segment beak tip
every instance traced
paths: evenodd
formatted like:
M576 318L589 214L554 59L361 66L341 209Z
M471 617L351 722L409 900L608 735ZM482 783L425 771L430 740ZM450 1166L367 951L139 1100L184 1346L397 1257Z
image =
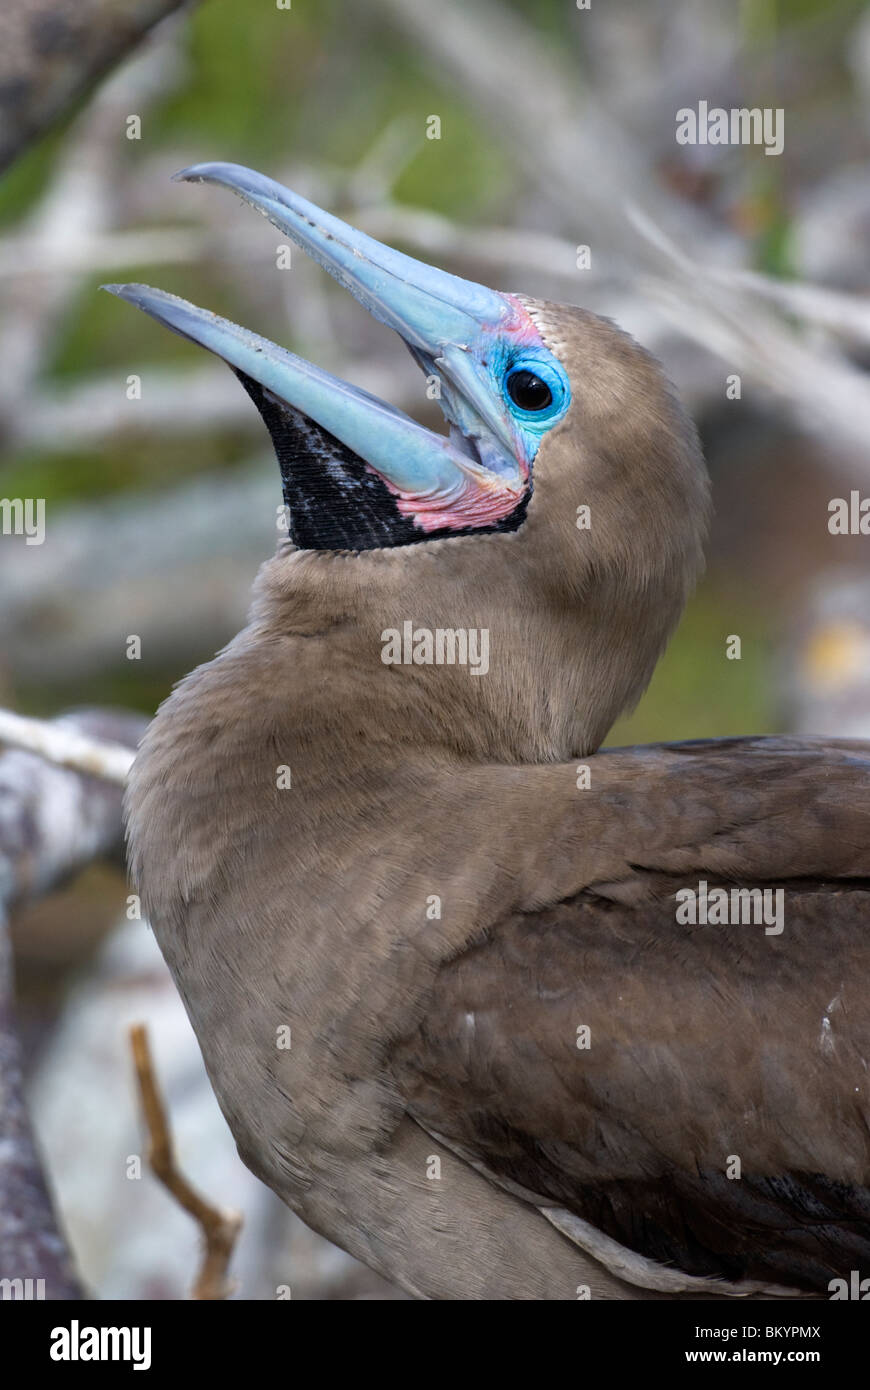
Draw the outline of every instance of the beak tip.
M99 288L137 307L145 309L146 305L143 301L150 296L159 296L160 292L151 290L148 286L137 283L107 283L100 286Z
M221 184L241 193L244 189L238 187L239 179L244 185L244 176L250 176L251 171L239 165L220 161L198 163L184 168L171 176L173 182L208 183Z

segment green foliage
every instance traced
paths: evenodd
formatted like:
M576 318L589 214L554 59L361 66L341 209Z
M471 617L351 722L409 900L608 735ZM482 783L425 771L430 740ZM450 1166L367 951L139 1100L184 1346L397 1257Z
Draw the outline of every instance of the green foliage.
M58 154L65 133L65 129L58 129L32 147L5 172L0 183L0 227L12 226L26 213L44 187Z
M727 603L708 582L689 605L680 627L657 668L649 688L633 713L617 722L606 741L610 747L678 738L685 739L777 732L770 677L771 654L765 634L770 627L765 614L759 613L757 601L747 595L743 604L729 593ZM741 659L726 659L726 638L735 632L741 636Z

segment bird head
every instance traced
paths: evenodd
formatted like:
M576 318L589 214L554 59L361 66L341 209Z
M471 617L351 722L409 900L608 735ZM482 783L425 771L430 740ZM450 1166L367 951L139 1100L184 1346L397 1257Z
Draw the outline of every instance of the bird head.
M372 631L401 633L399 664L407 667L404 707L447 710L453 739L476 751L518 757L572 756L596 747L614 719L643 690L701 568L709 489L695 432L654 359L612 323L579 308L494 290L436 269L376 241L272 180L240 166L213 162L186 169L177 178L226 186L259 211L333 275L377 319L400 335L424 373L447 422L446 434L433 433L396 408L226 319L160 290L133 284L104 287L225 360L239 377L267 424L279 459L290 535L260 584L259 610L291 632L320 631L326 607L367 646L341 645L349 661L385 661L383 643L373 648ZM487 632L487 681L472 679L453 662L439 663L414 633Z

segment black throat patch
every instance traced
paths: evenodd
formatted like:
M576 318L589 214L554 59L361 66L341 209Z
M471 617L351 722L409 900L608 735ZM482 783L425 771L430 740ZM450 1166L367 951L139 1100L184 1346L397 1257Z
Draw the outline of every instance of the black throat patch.
M399 512L395 499L382 479L357 455L316 422L279 399L241 371L234 369L268 428L279 463L284 502L289 512L289 537L300 548L318 550L362 550L409 545L447 536L483 534L487 531L515 531L525 520L529 494L525 495L512 513L490 528L443 528L425 532Z

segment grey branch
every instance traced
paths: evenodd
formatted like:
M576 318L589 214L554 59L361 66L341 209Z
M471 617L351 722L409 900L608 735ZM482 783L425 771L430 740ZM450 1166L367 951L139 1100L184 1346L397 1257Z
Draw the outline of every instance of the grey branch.
M117 784L61 768L28 751L13 749L0 756L0 1279L44 1281L45 1297L56 1299L83 1297L66 1244L57 1224L50 1195L24 1103L21 1052L15 1029L12 954L8 931L8 913L13 906L46 893L93 859L122 853L121 792ZM56 739L97 740L134 747L145 724L137 715L88 710L65 716L50 726Z
M0 708L0 743L36 754L43 759L71 770L124 786L134 755L133 751L116 743L86 736L74 728L65 727L60 723L27 718Z
M130 51L157 22L181 6L184 0L4 0L0 21L0 170L8 166L34 138L63 116L83 92Z

